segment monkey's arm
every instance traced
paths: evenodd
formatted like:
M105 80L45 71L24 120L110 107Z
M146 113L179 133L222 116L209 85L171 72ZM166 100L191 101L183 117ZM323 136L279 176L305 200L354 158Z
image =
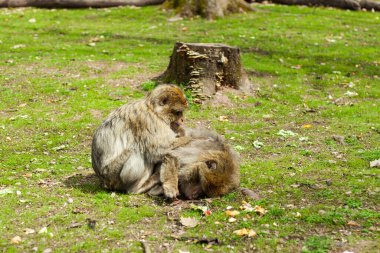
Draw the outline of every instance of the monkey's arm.
M187 136L184 136L176 138L174 142L171 145L170 149L172 150L176 149L180 147L182 147L190 143L193 139L193 138Z
M138 194L147 192L151 195L157 195L164 194L168 198L172 199L179 195L178 184L178 163L176 158L170 155L164 156L164 158L158 170L156 170L154 174L150 177L136 193Z
M161 166L160 171L160 180L162 183L162 187L164 191L164 195L168 198L172 199L179 195L178 184L178 171L179 167L177 158L174 157L170 155L166 155Z

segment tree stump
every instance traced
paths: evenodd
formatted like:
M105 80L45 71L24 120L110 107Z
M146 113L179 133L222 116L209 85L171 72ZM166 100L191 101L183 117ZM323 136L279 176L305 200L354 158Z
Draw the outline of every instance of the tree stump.
M185 85L185 90L191 90L194 102L200 103L204 100L209 98L219 90L222 86L231 87L237 89L245 89L249 87L250 83L241 65L240 52L239 48L221 44L199 43L187 43L177 42L174 47L167 70L162 74L160 78L163 82L170 83L175 83Z

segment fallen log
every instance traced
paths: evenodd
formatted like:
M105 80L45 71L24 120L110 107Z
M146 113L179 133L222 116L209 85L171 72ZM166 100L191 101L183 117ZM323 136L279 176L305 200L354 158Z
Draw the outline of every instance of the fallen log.
M363 0L359 1L359 2L362 9L378 11L380 11L380 2L377 2L365 0Z
M156 5L161 4L166 0L0 0L0 8L9 7L15 8L20 7L27 7L50 8L103 8L123 6L141 6Z
M334 7L334 8L354 10L359 10L364 9L369 10L380 11L380 2L378 2L367 0L271 0L269 1L276 4L291 5L296 5L317 6ZM264 2L264 0L257 0L254 2Z

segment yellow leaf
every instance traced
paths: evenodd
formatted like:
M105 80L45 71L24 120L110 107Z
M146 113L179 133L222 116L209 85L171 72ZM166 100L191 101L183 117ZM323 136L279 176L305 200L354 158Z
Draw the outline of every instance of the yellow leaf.
M258 206L256 205L254 208L255 212L260 215L263 215L268 211L263 208L264 207Z
M359 227L360 225L360 224L354 221L348 221L347 224L349 226L355 227Z
M301 126L303 127L301 128L306 128L304 129L308 128L312 128L312 125L310 124L305 124Z
M223 115L219 117L219 121L226 122L228 122L229 121L228 116L223 116Z
M240 214L240 212L235 210L227 210L226 213L227 215L232 217L236 216Z
M19 244L22 240L20 236L16 236L12 238L10 242L12 243L10 244Z
M243 229L233 231L233 233L239 236L243 236L247 235L249 237L253 237L257 236L257 234L254 230L250 229L243 228Z

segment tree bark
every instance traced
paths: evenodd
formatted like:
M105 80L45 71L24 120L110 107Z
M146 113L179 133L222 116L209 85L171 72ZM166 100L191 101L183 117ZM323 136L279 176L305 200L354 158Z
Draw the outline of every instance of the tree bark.
M104 8L122 6L139 6L156 5L161 4L166 0L0 0L0 7L28 7L51 8Z
M158 79L166 83L175 83L185 85L185 89L192 92L194 102L199 103L215 94L222 86L227 86L233 88L247 90L250 86L249 81L242 67L240 57L240 52L239 48L229 46L221 44L199 43L187 43L177 42L174 47L168 68Z
M243 0L167 0L164 4L165 8L175 9L181 16L186 17L192 17L198 15L205 18L210 19L220 18L231 13L236 13L246 11L253 11L254 9L247 3Z
M278 4L291 5L298 5L317 6L321 6L332 7L342 9L358 10L363 9L371 10L380 11L380 2L378 2L367 0L270 0L270 2ZM256 2L264 2L264 0L256 0Z

